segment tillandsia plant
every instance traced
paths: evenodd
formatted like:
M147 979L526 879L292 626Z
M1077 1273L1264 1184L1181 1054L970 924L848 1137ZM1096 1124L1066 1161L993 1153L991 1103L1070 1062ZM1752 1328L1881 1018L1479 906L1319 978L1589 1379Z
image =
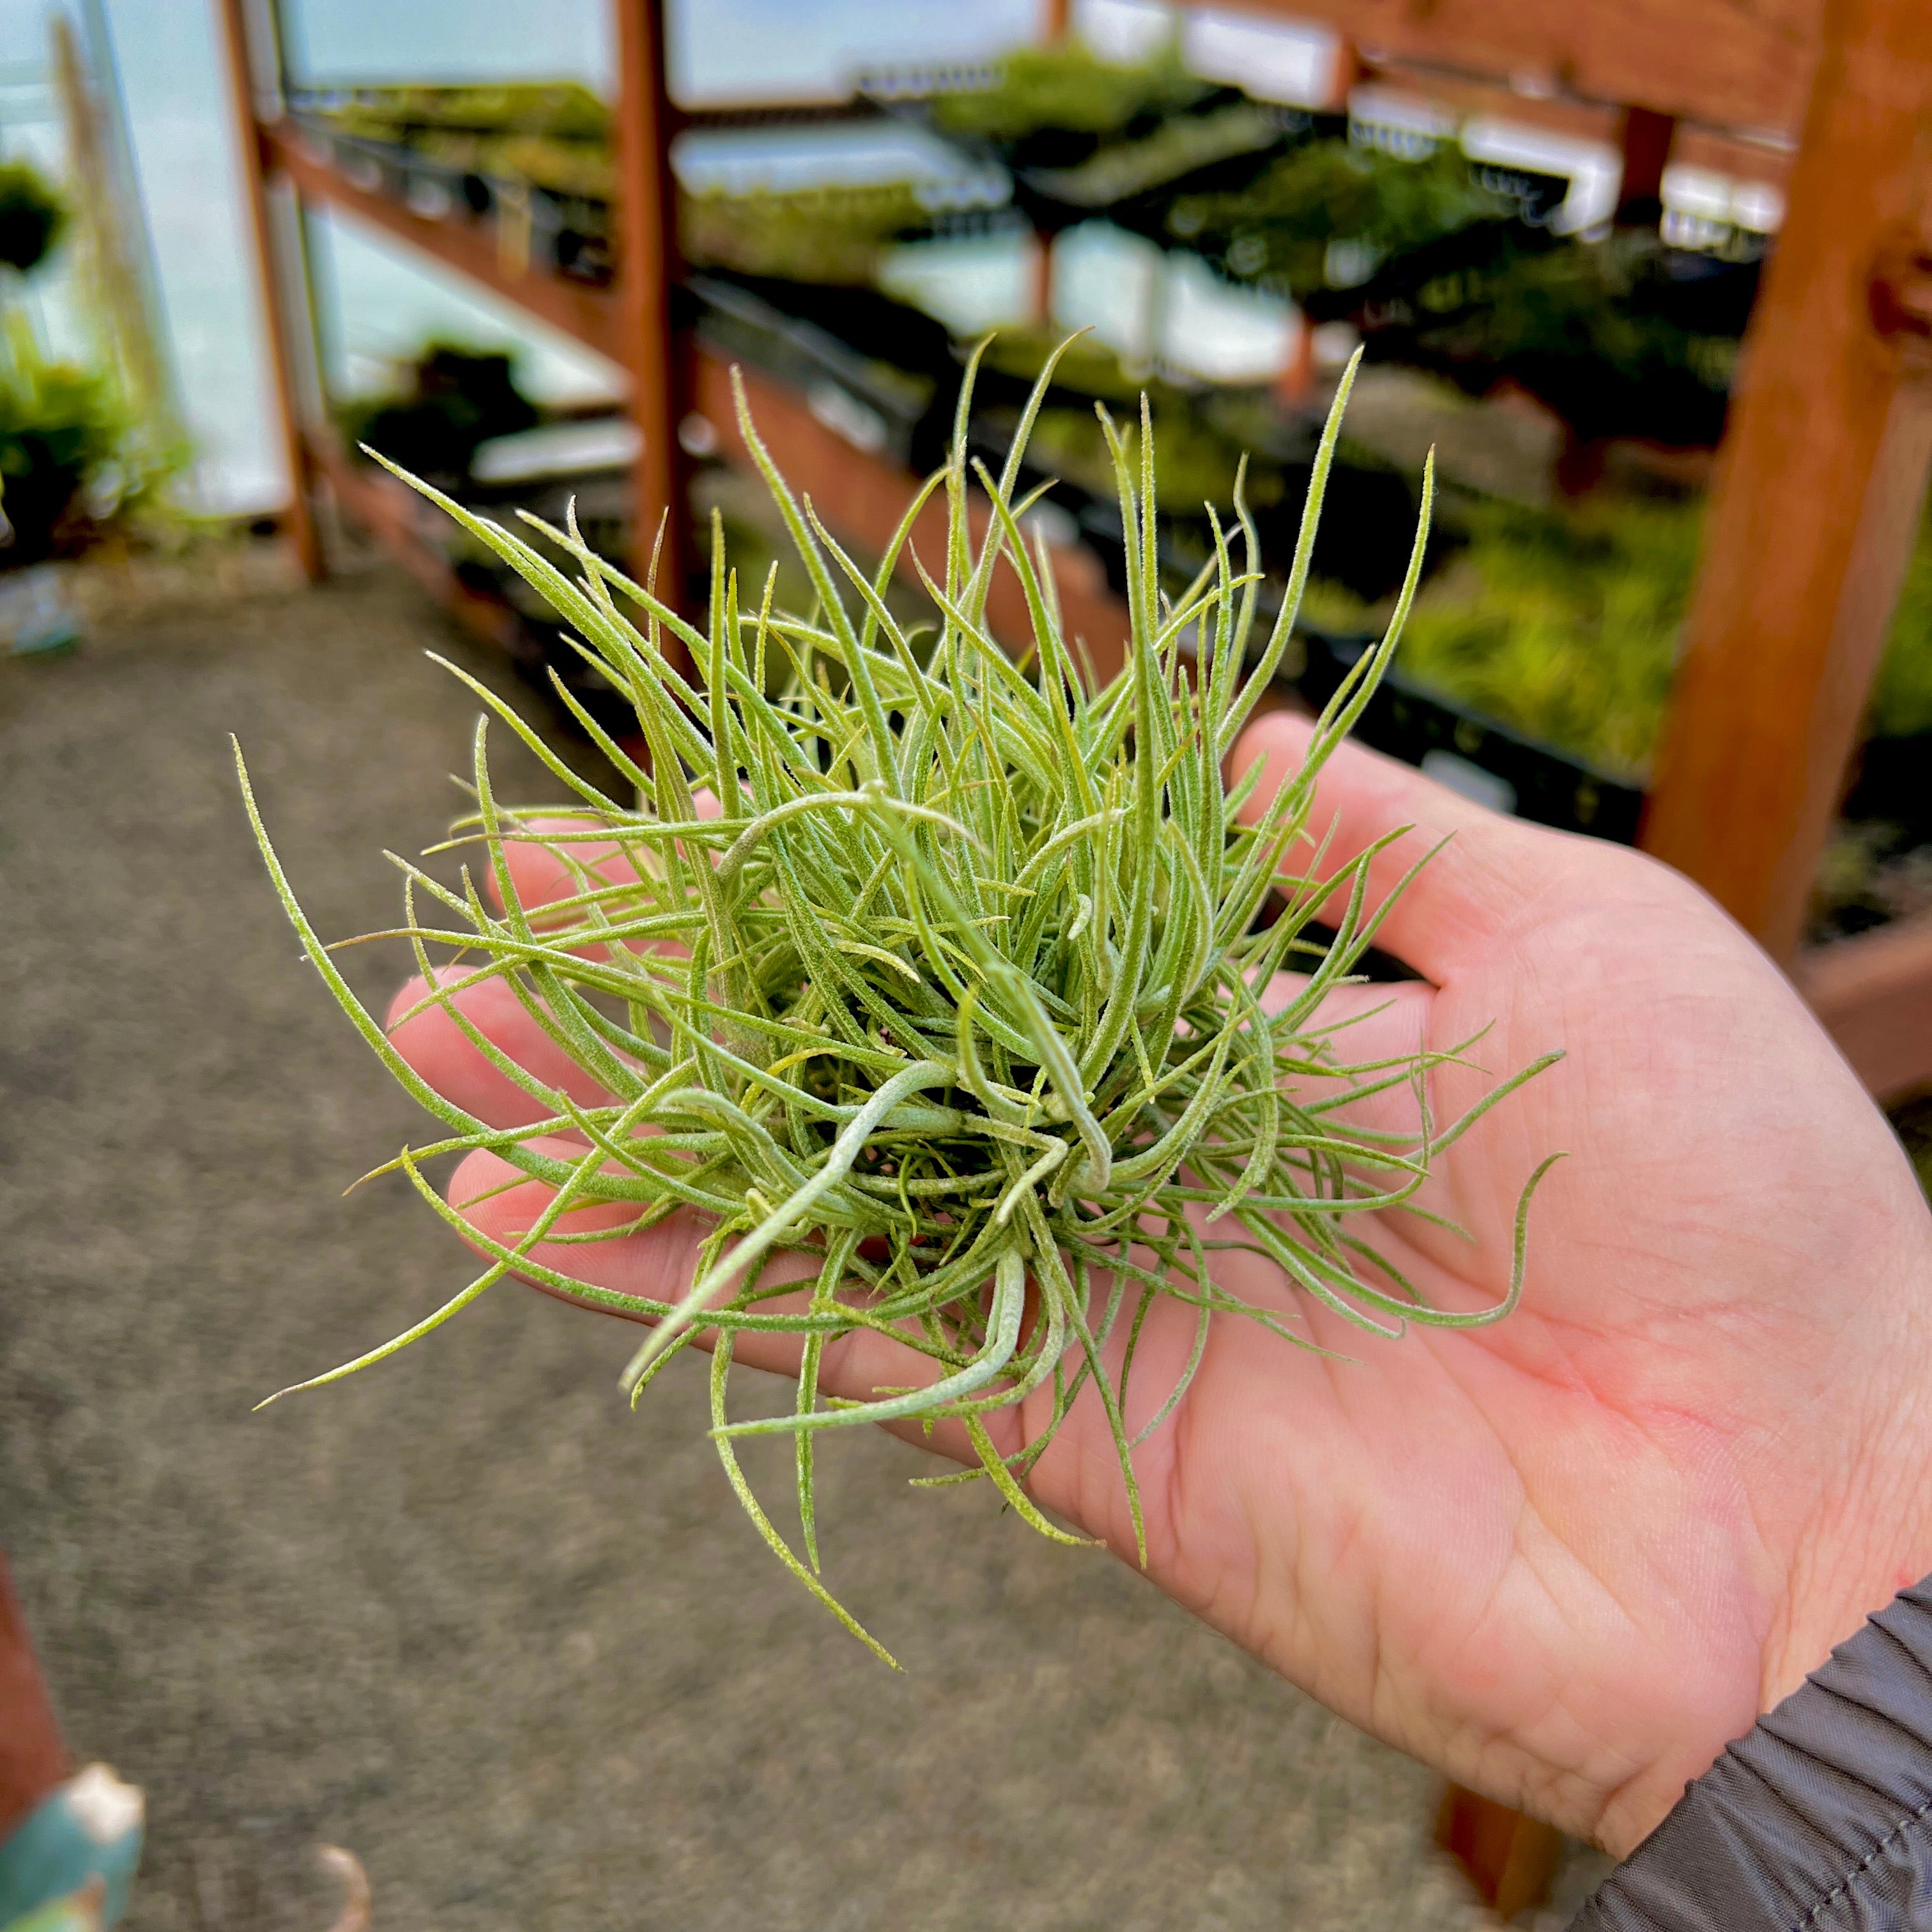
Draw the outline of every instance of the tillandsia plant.
M1414 1211L1435 1158L1546 1060L1503 1080L1453 1124L1431 1120L1426 1076L1468 1048L1355 1063L1324 1000L1356 975L1388 906L1369 906L1370 862L1402 830L1330 871L1311 820L1316 779L1394 653L1422 564L1427 509L1393 622L1323 714L1301 771L1258 810L1258 765L1227 785L1222 767L1287 647L1348 383L1326 425L1284 604L1256 651L1258 540L1240 498L1198 578L1167 595L1159 570L1151 424L1126 433L1102 411L1120 501L1131 632L1124 669L1097 688L1076 669L1018 475L1048 368L998 476L967 456L969 368L950 462L921 489L873 571L859 567L778 474L739 395L740 427L817 594L803 615L744 595L714 531L708 626L701 630L563 530L531 522L574 574L525 539L426 493L539 590L634 710L647 758L633 759L560 682L557 693L635 794L614 798L578 776L506 703L457 671L576 801L524 809L499 802L478 723L473 812L457 832L478 849L500 912L466 869L456 890L404 860L406 938L436 1006L542 1116L509 1132L488 1126L426 1086L356 998L298 904L249 794L256 837L308 956L376 1053L448 1132L390 1162L488 1259L475 1280L404 1335L302 1388L346 1376L426 1334L507 1274L655 1324L624 1377L634 1399L670 1358L702 1337L712 1346L712 1433L734 1490L770 1545L809 1591L884 1656L818 1578L813 1451L826 1432L896 1418L956 1419L979 1456L978 1476L1038 1531L1066 1541L1028 1497L1023 1481L1083 1393L1103 1408L1138 1531L1133 1452L1174 1410L1215 1320L1238 1316L1304 1347L1291 1322L1216 1286L1216 1250L1258 1250L1314 1302L1375 1334L1494 1322L1520 1294L1529 1183L1519 1208L1508 1294L1478 1313L1432 1308L1358 1229L1376 1213ZM665 1303L616 1292L569 1272L571 1246L635 1235L682 1208L709 1221L688 1289ZM484 1149L554 1191L521 1236L493 1242L423 1175L432 1156ZM587 1106L513 1062L464 1016L462 994L494 978L608 1098ZM822 1395L818 1372L827 1342L866 1329L893 1336L929 1360L932 1380L857 1401ZM759 1330L801 1338L796 1407L778 1418L733 1420L727 1405L734 1340ZM1196 1311L1192 1362L1133 1432L1125 1420L1142 1324L1161 1296ZM754 1499L737 1459L743 1437L794 1438L802 1556ZM1017 661L988 633L988 591L1003 559L1023 586L1033 638ZM519 844L553 854L571 890L541 906L524 902L509 854ZM1050 1388L1050 1419L1016 1453L996 1449L986 1418ZM918 512L942 491L949 514L942 572L929 576L910 545ZM903 626L886 593L903 560L917 568L935 616L923 630ZM1415 1095L1413 1132L1361 1125L1352 1103L1406 1088ZM968 492L975 479L990 511L976 543Z

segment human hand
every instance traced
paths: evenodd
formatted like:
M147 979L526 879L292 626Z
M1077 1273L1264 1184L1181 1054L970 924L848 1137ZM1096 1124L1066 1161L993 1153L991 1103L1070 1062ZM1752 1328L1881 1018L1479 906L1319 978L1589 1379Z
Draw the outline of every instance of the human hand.
M1293 1312L1312 1339L1353 1360L1324 1359L1221 1317L1180 1407L1136 1454L1152 1580L1346 1718L1462 1781L1622 1852L1649 1831L1692 1778L1899 1588L1932 1570L1932 1220L1887 1126L1782 976L1725 916L1684 880L1634 854L1494 816L1366 750L1346 746L1322 771L1312 819L1346 858L1397 824L1416 826L1372 874L1384 892L1425 844L1455 834L1393 910L1379 939L1425 980L1346 992L1361 1055L1450 1046L1494 1022L1479 1054L1497 1072L1559 1046L1568 1054L1444 1154L1426 1200L1472 1231L1473 1247L1413 1216L1388 1222L1376 1241L1438 1307L1486 1307L1504 1291L1518 1192L1544 1154L1570 1150L1536 1196L1523 1304L1499 1324L1376 1342L1298 1299L1262 1258L1222 1253L1216 1278L1244 1300ZM1028 1480L1036 1500L1133 1560L1134 1536L1106 1421L1084 1396ZM530 1120L531 1102L433 1007L400 1028L397 1044L431 1084L495 1126ZM701 1224L682 1213L643 1237L533 1255L625 1293L676 1301L690 1279ZM458 1169L450 1196L491 1238L512 1241L540 1210L545 1190L482 1153ZM573 1093L584 1081L494 980L463 996L467 1016L514 1058ZM853 1398L932 1378L924 1359L862 1330L826 1349L820 1387ZM1150 1410L1193 1346L1192 1311L1160 1300L1141 1333L1138 1388ZM1236 766L1268 758L1260 800L1298 762L1307 728L1270 717L1243 737ZM1474 1070L1443 1066L1432 1076L1438 1117L1452 1118L1489 1084ZM987 1418L1003 1453L1038 1430L1046 1395ZM781 1372L796 1364L795 1342L743 1334L738 1358ZM931 1446L974 1461L962 1436L941 1424Z

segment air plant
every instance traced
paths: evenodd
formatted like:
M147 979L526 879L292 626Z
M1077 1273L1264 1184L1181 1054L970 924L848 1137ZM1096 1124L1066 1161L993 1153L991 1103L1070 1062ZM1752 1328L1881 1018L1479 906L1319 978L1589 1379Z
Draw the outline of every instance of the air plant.
M299 1388L334 1381L418 1340L508 1275L654 1325L623 1377L633 1400L684 1348L710 1342L712 1434L734 1489L764 1538L811 1593L880 1654L818 1576L813 1456L826 1432L894 1418L956 1420L984 1479L1036 1530L1070 1542L1028 1497L1024 1480L1083 1394L1103 1409L1138 1530L1134 1450L1173 1413L1216 1320L1238 1316L1299 1347L1315 1345L1280 1312L1245 1304L1214 1280L1214 1252L1239 1246L1269 1256L1308 1299L1376 1336L1496 1321L1520 1294L1530 1180L1519 1208L1509 1291L1479 1313L1435 1309L1355 1228L1416 1203L1436 1158L1553 1054L1502 1081L1453 1124L1431 1119L1426 1076L1470 1048L1355 1060L1324 1001L1358 974L1389 904L1369 904L1370 862L1402 830L1330 870L1311 818L1316 779L1394 652L1422 565L1429 501L1393 622L1322 715L1301 770L1247 821L1261 766L1225 783L1222 768L1288 645L1349 385L1344 380L1322 440L1284 602L1256 649L1258 543L1240 494L1201 575L1168 595L1159 567L1152 424L1126 434L1102 410L1120 505L1131 632L1124 668L1098 688L1075 664L1045 549L1016 486L1049 365L998 476L967 454L970 368L949 462L920 489L874 569L862 568L778 475L739 394L741 430L816 592L807 614L775 610L772 577L748 598L714 532L708 624L702 629L563 530L526 519L575 574L529 542L416 484L541 592L634 711L646 756L634 759L560 682L557 694L635 794L614 797L578 776L506 702L457 670L488 708L475 734L475 812L458 825L501 899L494 911L468 869L455 889L404 860L406 938L437 1007L542 1116L508 1132L488 1126L428 1088L356 998L298 905L241 775L261 850L308 957L374 1052L447 1132L390 1162L488 1261L458 1294L390 1342ZM614 1292L569 1271L572 1246L635 1236L683 1208L709 1223L688 1288L671 1302ZM496 1241L445 1201L422 1170L432 1157L485 1148L554 1192L521 1234ZM495 978L609 1098L587 1106L509 1060L464 1014L463 992ZM934 1380L856 1401L826 1396L818 1372L827 1342L871 1329L928 1358ZM734 1420L727 1401L736 1339L773 1330L800 1338L796 1406L778 1417ZM1131 1433L1126 1404L1142 1324L1162 1296L1195 1312L1188 1370ZM794 1442L801 1556L754 1498L737 1457L743 1438L772 1434ZM566 810L500 802L486 754L492 712L574 797ZM988 634L987 597L996 566L1016 572L1031 615L1031 649L1016 661ZM554 854L573 889L542 906L524 902L508 853L518 843ZM988 1416L1049 1388L1051 1418L1020 1449L1000 1452ZM946 554L932 575L910 543L920 510L941 492L948 511ZM1413 1132L1364 1125L1354 1103L1406 1088L1415 1096ZM904 627L886 594L904 562L922 579L934 622ZM778 1256L804 1256L808 1282L766 1279ZM581 1210L624 1208L616 1227L572 1227ZM990 512L976 542L968 502L974 480Z

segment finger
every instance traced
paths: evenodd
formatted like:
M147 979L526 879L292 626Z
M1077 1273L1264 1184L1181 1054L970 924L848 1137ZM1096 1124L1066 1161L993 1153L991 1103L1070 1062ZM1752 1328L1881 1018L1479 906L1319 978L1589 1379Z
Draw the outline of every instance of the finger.
M579 818L536 816L520 821L521 830L532 837L506 838L503 854L519 901L527 911L603 886L636 884L638 875L622 843ZM693 791L693 803L698 818L710 820L722 816L722 807L712 791L700 787ZM491 868L486 886L494 902L502 908L501 884Z
M430 984L419 976L406 982L392 1004L386 1024L395 1046L422 1078L446 1100L492 1127L514 1127L548 1118L555 1110L489 1061L443 1004L422 1006ZM538 1079L586 1108L606 1106L612 1097L544 1029L502 978L495 976L466 987L451 999L464 1017L502 1053ZM466 969L453 966L437 968L436 980L446 986L467 977Z
M1321 1045L1327 1062L1340 1067L1376 1064L1414 1054L1426 1039L1435 1004L1435 989L1424 982L1411 980L1396 982L1347 984L1332 988L1296 1028L1294 1038ZM1273 1018L1305 995L1309 977L1303 974L1279 973L1274 976L1261 1000L1262 1010Z
M1331 877L1374 842L1404 824L1414 828L1372 863L1368 903L1378 907L1417 860L1445 838L1449 840L1397 901L1378 933L1377 944L1442 986L1459 965L1480 956L1507 933L1563 860L1564 836L1500 814L1465 799L1410 767L1348 741L1338 746L1319 773L1310 818L1310 833L1318 842L1334 827L1324 874ZM1259 819L1283 782L1300 771L1315 729L1312 722L1284 712L1258 718L1240 737L1233 758L1238 774L1264 759L1264 776L1241 812L1245 823Z
M594 1243L546 1240L532 1245L527 1257L537 1268L591 1288L671 1305L680 1301L692 1285L706 1221L693 1211L682 1209L647 1231ZM516 1246L549 1204L554 1192L539 1181L518 1179L518 1170L494 1154L479 1152L466 1156L451 1178L447 1198L487 1240L503 1246ZM856 1401L873 1400L884 1390L928 1385L947 1372L928 1357L874 1330L859 1330L826 1344L822 1352L818 1383L822 1394ZM796 1332L740 1330L734 1344L734 1358L748 1367L796 1378L805 1341ZM766 1286L797 1281L798 1291L758 1304L763 1312L796 1313L807 1306L819 1263L809 1254L793 1252L772 1256L760 1278ZM574 1234L621 1227L638 1216L635 1204L599 1203L561 1217L556 1232ZM962 1430L942 1424L933 1446L956 1456L971 1454ZM596 1301L572 1294L559 1281L521 1277L554 1298L596 1310ZM920 1424L914 1422L902 1433L923 1440ZM566 1142L556 1144L568 1158L578 1150ZM700 1331L696 1345L709 1348L710 1336ZM649 1318L632 1312L625 1318L644 1322Z
M589 827L580 819L535 818L522 822L521 830L534 836L505 840L502 853L519 903L528 912L602 886L635 884L639 875L622 845L598 828ZM502 885L493 867L488 880L489 896L500 910L502 904Z
M1430 1044L1430 1030L1435 1012L1436 989L1421 981L1408 980L1394 983L1346 985L1328 993L1293 1037L1306 1044L1307 1070L1288 1073L1282 1083L1284 1093L1298 1106L1322 1107L1332 1104L1355 1085L1376 1086ZM1334 1117L1338 1123L1379 1132L1414 1132L1420 1121L1414 1093L1406 1082L1339 1106ZM1306 990L1305 975L1276 974L1261 1002L1270 1016L1280 1013Z
M527 1259L550 1278L522 1277L554 1298L596 1310L584 1286L675 1305L690 1288L706 1226L704 1218L682 1209L646 1232L591 1243L540 1241L530 1246ZM1105 1410L1090 1379L1076 1394L1070 1414L1023 1481L1040 1504L1131 1559L1138 1540ZM857 1328L824 1342L818 1367L819 1397L860 1403L934 1384L950 1367L876 1330ZM498 1156L482 1152L469 1156L452 1177L448 1199L484 1238L499 1247L515 1248L554 1198L550 1188L524 1178ZM1196 1322L1193 1310L1163 1301L1137 1329L1138 1371L1127 1426L1137 1429L1151 1418L1192 1358ZM1012 1406L987 1412L982 1418L994 1453L1010 1460L1050 1424L1056 1397L1042 1388ZM794 1333L740 1330L733 1340L734 1362L796 1379L801 1366L805 1338ZM886 1423L889 1432L922 1449L970 1467L981 1458L962 1422L910 1418ZM773 1256L760 1279L766 1286L794 1280L796 1289L760 1304L763 1312L800 1312L808 1306L818 1262L808 1253ZM603 1203L559 1220L559 1233L620 1228L637 1210L628 1204ZM1119 1324L1103 1348L1104 1373L1118 1382L1126 1324ZM1279 1306L1285 1298L1278 1281L1244 1282L1244 1292L1256 1306ZM692 1345L709 1352L717 1332L696 1327ZM1095 1315L1108 1295L1104 1276L1094 1283Z

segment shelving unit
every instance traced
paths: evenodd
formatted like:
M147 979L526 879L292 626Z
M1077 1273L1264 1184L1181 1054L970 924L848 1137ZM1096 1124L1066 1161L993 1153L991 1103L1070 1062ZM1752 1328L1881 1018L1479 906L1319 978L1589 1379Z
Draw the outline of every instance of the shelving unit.
M1424 10L1390 0L1238 0L1256 16L1321 19L1350 38L1383 77L1472 104L1522 97L1525 116L1614 112L1630 174L1657 180L1673 153L1779 185L1786 211L1748 336L1707 521L1699 584L1639 842L1703 885L1792 970L1869 1087L1882 1099L1932 1081L1932 917L1905 921L1807 956L1799 948L1808 899L1850 765L1916 530L1932 458L1932 170L1918 135L1932 105L1932 14L1910 0L1781 0L1745 10L1724 0L1581 0L1556 8L1523 0L1444 0Z
M402 487L352 461L314 400L304 407L298 368L315 357L298 213L304 206L332 208L358 218L616 364L627 372L640 447L634 478L642 568L662 514L670 512L665 554L688 556L678 427L690 413L705 418L728 458L744 460L728 365L670 320L670 292L678 278L667 153L682 120L663 95L661 11L655 0L615 0L621 87L617 114L622 250L613 286L569 279L531 258L520 268L506 259L489 224L458 216L433 218L350 178L286 114L274 0L221 0L235 100L254 138L244 141L244 175L260 253L284 437L292 474L302 479L288 512L291 533L311 578L325 568L310 494L317 482L467 625L490 642L502 642L514 621L506 610L458 581ZM860 550L884 549L919 481L896 464L854 446L820 420L797 392L749 368L742 376L760 432L796 488L812 496L831 529ZM1072 546L1054 550L1056 580L1070 625L1086 635L1101 666L1117 662L1126 619L1087 550ZM998 634L1018 640L1027 634L1028 617L1018 581L1004 578L995 585L988 614ZM914 535L925 555L939 555L944 512L934 506ZM297 219L277 221L277 190L293 200Z
M1802 918L1908 555L1932 453L1932 272L1916 128L1932 102L1932 16L1908 0L1784 0L1744 17L1724 0L1587 0L1555 10L1512 0L1450 0L1421 14L1389 0L1245 0L1256 16L1324 20L1346 34L1337 92L1365 77L1429 93L1466 112L1487 103L1557 129L1615 128L1625 150L1625 193L1653 188L1672 153L1782 185L1789 212L1751 331L1713 504L1689 640L1640 842L1701 881L1794 970L1870 1086L1882 1097L1932 1079L1932 920L1904 922L1800 959ZM678 425L694 411L740 455L727 369L702 344L670 326L671 292L680 278L668 148L682 121L666 97L658 0L613 0L619 53L620 271L609 289L508 261L486 223L426 216L348 178L286 116L274 0L220 0L238 117L290 470L300 481L287 520L305 568L322 568L310 494L318 482L479 634L500 642L509 614L458 582L396 487L349 461L320 409L300 400L314 348L299 220L278 219L277 200L341 209L606 356L628 373L640 444L634 478L640 544L669 514L671 556L685 556ZM896 465L844 440L784 383L748 371L745 380L766 440L843 538L861 549L882 546L914 481ZM1089 552L1069 547L1054 556L1064 604L1105 667L1125 626ZM1018 586L1003 581L992 614L1004 634L1025 634Z

